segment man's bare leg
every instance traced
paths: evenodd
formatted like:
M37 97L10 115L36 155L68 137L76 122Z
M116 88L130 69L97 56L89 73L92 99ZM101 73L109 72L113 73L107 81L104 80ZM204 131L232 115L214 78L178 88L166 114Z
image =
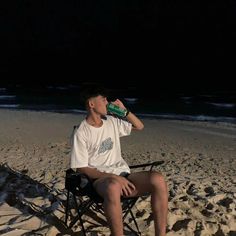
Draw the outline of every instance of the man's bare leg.
M150 177L150 182L152 187L151 194L151 203L154 219L155 231L155 235L158 236L165 236L166 234L167 217L168 207L168 200L167 187L165 182L163 178L160 174L156 173L152 173Z
M111 231L111 235L114 236L122 236L123 234L123 224L122 211L120 199L121 191L120 184L114 179L110 177L106 178L98 179L94 184L94 186L99 195L103 197L104 201L103 203L104 209L109 226Z
M148 192L151 193L151 203L154 219L155 232L155 236L165 236L166 234L167 215L168 209L168 196L167 187L164 178L160 173L156 172L141 172L137 173L134 173L130 175L128 179L132 181L136 187L136 191L133 195L141 195Z

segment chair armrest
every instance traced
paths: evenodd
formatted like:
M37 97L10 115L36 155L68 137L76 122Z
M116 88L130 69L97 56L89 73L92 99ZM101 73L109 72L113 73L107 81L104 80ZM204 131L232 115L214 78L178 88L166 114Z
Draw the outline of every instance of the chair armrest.
M75 171L71 169L69 169L66 171L65 188L69 190L75 190L78 186L81 189L90 182L90 180L87 175L84 174L80 172Z
M154 161L156 162L142 164L134 165L129 166L131 170L132 169L146 167L150 167L150 172L153 168L154 167L160 165L164 163L164 161Z
M81 197L85 196L89 196L96 200L97 202L101 202L103 201L101 197L99 196L97 192L95 192L93 187L93 183L89 177L85 174L78 171L74 171L73 169L69 169L66 171L65 188L66 189L71 192L77 196Z

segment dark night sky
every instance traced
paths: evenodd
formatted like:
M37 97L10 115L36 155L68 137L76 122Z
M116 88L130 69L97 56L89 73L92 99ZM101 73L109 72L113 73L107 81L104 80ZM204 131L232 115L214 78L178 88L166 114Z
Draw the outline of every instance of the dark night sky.
M234 0L194 1L139 1L106 0L100 1L91 0L53 1L8 1L4 0L1 16L1 54L3 61L1 65L1 81L23 82L27 79L35 83L55 82L69 83L83 80L95 80L99 78L112 80L116 83L127 81L132 84L139 78L144 79L149 85L151 80L156 80L160 87L167 87L180 88L184 86L192 89L200 87L231 87L228 83L230 77L234 78L236 51L236 5Z

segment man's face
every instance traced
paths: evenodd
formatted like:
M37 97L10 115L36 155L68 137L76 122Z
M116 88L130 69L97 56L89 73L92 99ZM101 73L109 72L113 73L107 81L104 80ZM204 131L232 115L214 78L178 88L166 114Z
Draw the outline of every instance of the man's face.
M106 107L108 103L107 98L104 96L100 95L96 97L90 99L90 107L97 113L102 115L106 115L107 113L107 109Z

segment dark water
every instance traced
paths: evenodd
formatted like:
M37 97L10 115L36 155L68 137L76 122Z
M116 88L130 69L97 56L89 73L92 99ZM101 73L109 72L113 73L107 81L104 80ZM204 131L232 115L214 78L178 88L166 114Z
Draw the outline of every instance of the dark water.
M109 89L110 93L108 99L113 100L116 98L120 98L128 108L140 116L159 119L172 119L189 120L212 121L214 122L219 121L223 122L236 123L236 92L232 90L222 90L218 89L215 91L173 91L175 90L158 91L155 95L153 87L142 87L138 86L120 87L110 85ZM33 86L35 87L23 85L4 87L0 88L0 109L22 109L44 111L50 111L64 113L83 113L85 112L84 108L79 99L81 88L81 84L59 85L55 85Z

